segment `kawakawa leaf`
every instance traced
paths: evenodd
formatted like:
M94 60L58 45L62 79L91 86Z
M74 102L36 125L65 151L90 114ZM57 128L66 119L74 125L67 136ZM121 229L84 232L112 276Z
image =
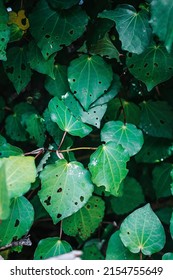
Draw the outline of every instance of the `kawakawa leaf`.
M156 197L159 198L163 197L167 197L171 195L171 188L170 190L172 180L171 177L172 164L170 163L162 163L162 164L155 167L152 172L153 178L153 188L155 189Z
M71 61L70 65L68 68L68 79L71 90L84 108L87 111L92 103L96 101L99 97L105 93L111 84L113 77L113 73L110 65L105 62L102 58L96 55L95 56L81 55L80 57L75 59Z
M15 113L12 115L7 116L7 117L5 121L5 126L6 134L12 139L16 141L25 141L27 140L27 136L25 128L23 127L21 123L21 119L20 116Z
M26 49L25 47L21 48L17 47L11 47L13 48L9 48L7 52L7 61L4 61L3 64L5 71L8 77L12 83L18 94L19 93L27 86L27 85L30 81L32 73L28 63L27 64Z
M137 79L142 81L147 87L148 91L150 91L157 85L167 80L173 76L173 53L168 53L165 47L161 45L157 45L153 44L147 48L144 52L138 55L129 53L127 57L126 63L129 70L133 76Z
M84 10L80 6L76 6L71 9L66 11L62 10L60 11L51 9L46 0L40 0L34 9L29 18L30 24L30 30L32 35L36 41L45 59L46 59L52 54L62 49L63 45L67 46L77 39L82 35L85 30L86 26L88 22L88 17Z
M67 242L57 237L50 237L48 238L47 238L40 240L34 253L34 259L38 260L43 259L48 259L48 258L56 256L70 252L72 249L71 245Z
M122 49L134 53L138 54L142 53L149 44L151 39L151 35L152 33L151 28L149 24L149 14L146 10L142 9L142 10L137 12L135 8L133 6L124 4L123 5L119 5L115 10L112 10L104 11L98 16L102 18L107 18L114 21L116 25L116 28L119 34L119 37L122 43Z
M101 140L107 143L107 142L111 141L116 143L117 144L121 144L124 149L128 152L130 156L132 156L139 152L144 142L143 137L142 131L135 126L135 125L127 123L125 125L123 122L119 121L111 121L106 123L103 127L101 131Z
M60 100L56 97L55 97L49 102L49 106L48 106L50 114L52 121L56 122L60 128L61 129L64 131L65 131L72 135L81 137L81 138L89 134L92 130L89 126L85 124L81 121L76 118L69 109L64 103L64 102Z
M150 5L151 11L151 18L150 23L152 27L154 33L158 36L161 41L163 41L165 46L169 52L171 51L173 40L173 31L172 27L173 23L173 4L172 0L166 0L168 1L162 0L158 1L156 0L152 0Z
M78 211L79 209L83 207L91 196L93 191L93 185L91 181L89 172L85 169L81 163L75 161L68 163L65 159L61 159L54 164L47 165L41 173L40 176L42 184L41 190L39 192L40 201L47 211L52 218L55 224L66 217L67 217Z
M0 23L0 60L6 61L7 59L6 52L6 48L8 43L10 39L10 29L6 24Z
M26 119L26 130L29 134L31 139L32 138L35 141L38 147L42 147L46 139L45 132L46 129L44 123L44 119L40 116L37 114L31 114L28 117L27 121Z
M105 190L111 193L112 195L119 196L120 186L120 185L122 181L126 176L128 172L126 168L126 164L129 159L129 156L127 150L124 150L121 145L117 145L117 144L113 142L109 142L105 144L98 147L96 151L92 154L90 158L90 162L88 166L92 176L92 179L93 183L99 187L101 186L105 186Z
M63 230L65 234L72 236L78 236L83 240L85 240L90 237L93 232L97 229L102 220L104 215L104 211L105 207L104 202L100 197L92 196L84 206L78 211L69 217L63 220Z
M149 204L148 204L136 210L126 217L122 223L120 229L120 237L125 247L127 247L132 253L136 253L141 252L145 255L150 255L160 251L164 247L166 239L164 229L160 221L156 215L151 208Z
M5 164L4 162L0 160L0 220L4 220L8 218L10 211L9 204L10 206L10 200L8 195L8 191L6 181Z
M173 212L171 217L170 224L170 231L172 239L173 239Z

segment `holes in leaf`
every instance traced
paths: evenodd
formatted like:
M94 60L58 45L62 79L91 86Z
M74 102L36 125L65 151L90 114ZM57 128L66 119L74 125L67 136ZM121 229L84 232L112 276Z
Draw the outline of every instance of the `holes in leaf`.
M62 192L62 188L60 188L57 190L57 194L58 193Z
M130 235L130 232L128 230L127 234Z
M85 207L88 209L90 209L90 205L89 204Z
M51 196L49 196L44 202L47 206L51 205L51 201L50 203L51 199Z
M49 53L46 53L46 56L49 56Z
M46 33L45 38L49 39L51 37L49 36L51 35L47 34Z
M103 82L100 81L97 83L101 84Z
M1 38L1 41L4 42L5 40L5 38Z
M155 65L153 66L158 67L158 64L156 63L153 64Z
M82 196L80 196L80 201L83 202L84 201L84 197Z
M17 227L19 224L20 222L17 218L14 225L14 227Z
M40 259L43 259L42 255L41 257L40 255Z
M145 63L144 67L145 69L148 65L148 63Z
M61 218L62 214L58 213L57 216L58 219Z
M56 105L56 108L58 108L58 105ZM56 175L57 177L59 176L57 175Z
M96 208L99 206L96 204L93 206Z
M6 73L8 73L13 74L14 70L14 67L7 67L6 69Z
M74 93L75 94L78 92L75 90Z
M134 66L134 64L132 64L128 67L131 68L135 67Z
M138 71L141 71L141 68L139 68Z
M161 124L165 124L165 120L164 122L161 118L160 122Z
M21 70L26 70L26 67L22 62L21 66Z
M27 23L26 18L22 18L21 21L22 25L24 25L24 27Z
M150 154L150 152L147 152L148 157Z
M170 70L172 70L173 68L172 67L167 68Z
M75 34L74 33L74 30L70 30L69 33L71 35Z
M104 92L105 93L108 91L105 89Z
M132 53L129 53L128 56L131 57L132 57Z
M78 205L78 202L73 203L76 205Z
M91 97L92 95L93 94L88 95Z
M151 74L148 72L145 74L148 76Z
M71 81L75 82L77 80L74 79Z

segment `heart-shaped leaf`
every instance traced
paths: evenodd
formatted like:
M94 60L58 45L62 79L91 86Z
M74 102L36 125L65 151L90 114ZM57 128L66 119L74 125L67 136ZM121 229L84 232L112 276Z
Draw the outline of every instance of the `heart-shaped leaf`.
M45 259L67 253L71 251L72 251L72 249L71 245L67 242L57 237L51 237L47 238L40 240L34 253L34 259L36 260Z
M62 10L62 11L53 10L48 4L46 0L40 0L37 4L29 18L30 24L30 30L32 35L36 41L45 59L46 59L52 54L62 49L63 45L69 45L78 38L82 35L88 22L88 17L86 13L82 10L80 6L77 6L71 9L66 11Z
M79 101L86 111L88 110L89 106L99 98L108 89L111 84L113 77L113 73L110 65L107 64L102 58L98 56L93 56L83 55L73 60L68 68L68 79L71 91L75 94L75 96Z
M11 210L10 215L7 220L1 221L0 230L0 247L11 243L11 242L14 238L17 239L21 238L22 236L27 234L29 231L32 225L34 218L34 211L31 203L23 196L17 198L13 198L11 201L10 210Z
M78 211L82 207L83 207L91 196L93 191L93 186L91 182L89 172L85 169L81 163L77 162L72 162L68 163L66 160L62 159L63 160L58 160L55 164L47 165L41 173L40 178L41 176L42 187L39 192L39 196L42 204L45 208L52 218L55 224L66 217L67 217Z
M166 197L170 196L171 194L171 190L170 188L172 180L171 177L172 164L170 163L163 163L162 165L156 166L153 170L152 174L153 176L153 187L155 190L155 191L157 198Z
M149 44L150 43L152 31L148 21L149 19L148 12L145 11L147 10L142 10L138 12L137 12L133 6L129 5L119 5L115 10L103 11L100 15L99 13L99 17L106 18L113 20L116 24L116 28L119 34L120 39L122 43L122 49L126 50L130 52L138 54L142 53Z
M0 220L4 220L7 219L10 213L10 207L9 209L10 201L8 194L8 191L6 183L5 165L6 164L2 161L0 161Z
M64 103L64 102L60 100L56 97L55 97L49 102L49 106L48 106L50 114L52 121L57 123L61 130L65 131L72 135L76 136L80 136L81 138L89 134L92 130L88 125L86 125L75 117L69 109Z
M141 80L147 87L148 91L150 91L157 85L167 80L173 76L173 54L171 53L169 54L164 46L160 45L155 45L153 44L147 48L143 53L139 55L135 54L128 54L127 57L127 61L126 59L127 66L132 75L137 79Z
M101 131L101 140L107 143L107 142L111 141L116 143L117 144L121 144L124 149L128 151L129 155L132 156L139 152L144 142L143 137L142 131L138 129L135 125L127 123L125 125L123 122L119 121L110 121L105 124Z
M92 196L84 206L77 212L63 220L63 230L67 235L74 236L78 236L83 240L85 240L91 236L91 235L97 228L101 222L103 218L104 214L104 210L105 206L104 207L104 202L101 198L94 196Z
M126 176L128 172L126 168L126 164L129 159L129 157L128 152L123 149L121 145L118 145L113 142L109 142L104 145L99 146L96 151L92 154L90 158L89 169L92 175L92 179L93 183L97 185L98 187L103 186L105 186L105 190L111 193L112 195L119 196L120 186L120 185L122 181Z
M122 223L120 229L120 237L123 243L132 253L136 253L141 252L145 255L150 255L160 251L164 247L166 239L164 229L160 221L156 215L151 208L149 203L148 204L136 210L126 217Z

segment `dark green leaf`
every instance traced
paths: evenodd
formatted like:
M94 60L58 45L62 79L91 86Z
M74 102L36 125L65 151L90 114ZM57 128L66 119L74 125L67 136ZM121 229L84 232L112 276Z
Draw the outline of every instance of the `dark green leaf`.
M155 190L155 191L157 198L166 197L170 196L171 194L171 188L170 190L172 180L171 179L171 175L170 175L172 168L172 164L166 163L160 165L155 167L152 173L153 177L153 187Z
M38 147L42 147L44 143L46 138L45 137L45 131L46 129L44 123L44 119L40 116L36 114L30 114L26 122L26 130L29 134L31 139L34 139Z
M5 110L4 112L5 106L5 102L3 98L3 97L0 96L0 124L4 118L5 114Z
M12 156L18 156L23 154L23 151L19 148L8 143L3 143L5 144L0 145L0 158Z
M10 29L6 24L0 23L0 60L6 61L7 59L6 52L6 48L10 38Z
M25 129L22 125L20 116L18 116L15 112L13 115L9 115L6 119L5 127L6 131L6 134L12 139L16 141L26 141L27 139L27 137Z
M170 231L172 239L173 239L173 212L171 217L170 224Z
M51 7L55 9L68 9L77 4L78 2L79 4L79 0L70 0L66 1L60 0L47 0Z
M103 260L104 258L103 254L101 253L101 249L100 247L102 246L101 242L100 242L96 239L92 239L85 243L85 244L83 248L83 252L82 259L85 260Z

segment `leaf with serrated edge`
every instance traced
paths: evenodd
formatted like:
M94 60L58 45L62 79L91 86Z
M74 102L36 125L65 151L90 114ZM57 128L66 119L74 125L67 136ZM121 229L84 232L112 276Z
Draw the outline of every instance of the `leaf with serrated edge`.
M68 163L65 159L60 159L55 164L47 165L41 173L40 178L41 178L42 186L41 190L39 192L40 201L47 211L52 218L55 224L66 217L67 217L78 211L88 200L91 196L93 191L93 186L91 181L89 172L85 169L81 163L77 162L72 162Z
M120 186L120 185L122 181L126 176L128 172L126 168L126 164L129 159L129 157L128 152L123 149L121 145L118 145L113 142L109 142L104 145L99 146L96 151L92 154L90 158L90 162L88 166L90 171L92 175L92 179L93 183L97 185L98 187L103 186L105 186L105 190L111 193L112 195L119 196Z

